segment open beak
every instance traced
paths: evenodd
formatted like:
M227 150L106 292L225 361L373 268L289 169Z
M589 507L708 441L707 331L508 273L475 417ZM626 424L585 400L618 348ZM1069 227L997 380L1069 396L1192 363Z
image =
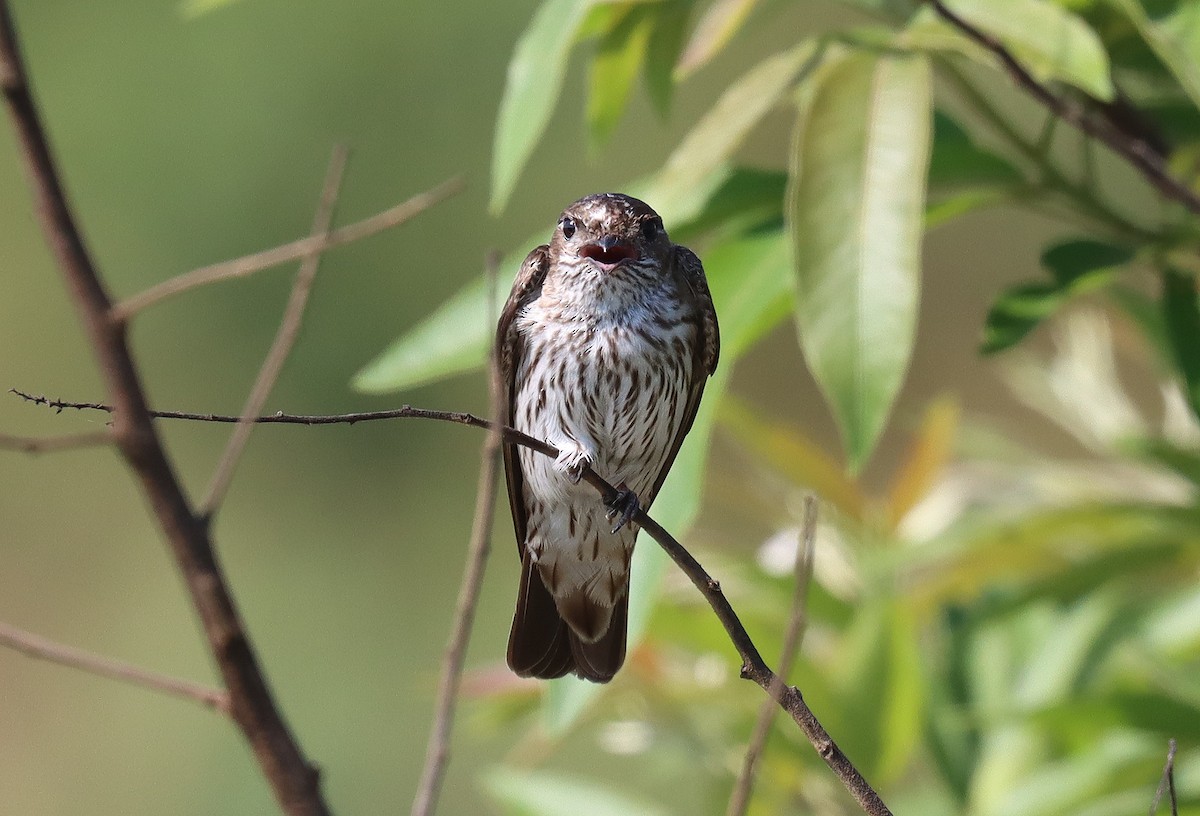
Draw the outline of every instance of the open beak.
M604 236L596 242L587 244L578 252L581 256L591 259L606 267L612 267L624 260L632 259L637 257L637 252L631 244L623 242L613 236Z

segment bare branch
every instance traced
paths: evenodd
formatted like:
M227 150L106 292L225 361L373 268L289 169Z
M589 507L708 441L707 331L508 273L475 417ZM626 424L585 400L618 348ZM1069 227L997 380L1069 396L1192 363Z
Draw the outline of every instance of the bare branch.
M226 494L254 426L252 419L260 413L277 380L298 336L304 313L321 260L321 250L317 249L305 255L298 271L278 330L241 413L241 420L233 432L215 470L200 510L201 516L210 521ZM349 152L344 145L336 145L333 150L314 220L311 238L323 240L328 238Z
M1164 793L1169 791L1169 798L1172 816L1178 816L1178 808L1174 777L1174 767L1177 748L1177 741L1172 737L1168 743L1168 750L1167 757L1163 772L1149 811L1149 816L1155 816Z
M229 697L225 692L140 668L136 666L58 643L0 621L0 646L20 652L27 656L78 669L85 672L197 702L226 714L230 713Z
M140 378L126 342L125 321L111 318L112 303L73 217L23 67L7 0L0 0L0 75L6 107L14 126L43 230L76 307L111 400L116 408L112 429L113 439L131 471L135 474L175 558L202 623L208 643L230 697L230 712L249 744L282 809L293 816L325 816L329 811L321 794L316 770L310 765L277 706L256 657L218 561L206 523L194 513L150 419Z
M891 812L870 785L825 730L796 687L783 685L766 663L716 581L677 540L642 509L632 519L658 543L703 595L725 629L742 660L741 676L758 684L790 715L817 752L869 816L890 816ZM336 415L293 415L281 413L256 418L255 422L310 425L349 424L366 421L408 418L443 421L486 429L498 428L505 441L520 445L556 459L560 453L556 447L514 429L468 413L422 409L406 406L386 411ZM604 503L611 504L618 495L615 487L587 467L581 479L596 489ZM159 411L158 417L235 423L237 417ZM35 397L31 399L59 410L75 407L108 410L112 407L88 403L72 403Z
M1180 203L1193 213L1200 214L1200 194L1172 174L1167 166L1165 144L1130 124L1132 105L1126 100L1123 106L1103 106L1098 117L1082 105L1063 99L1031 75L998 38L982 30L949 8L943 0L928 0L940 16L970 39L994 55L1016 84L1057 117L1103 143L1127 161L1165 197Z
M102 446L112 442L112 435L107 431L96 431L52 437L25 437L0 434L0 448L32 454L48 453Z
M431 816L435 812L449 759L455 709L465 663L465 657L489 553L494 512L498 454L502 430L494 426L489 429L482 447L475 511L466 565L457 601L452 632L444 655L433 724L428 742L424 766L411 811L412 816ZM498 254L490 253L487 264L488 289L486 325L494 325L496 318L492 311L495 300L499 260ZM494 350L488 360L488 384L490 412L497 416L500 396L499 375Z
M454 178L371 217L333 231L324 236L310 236L264 251L192 270L167 280L117 303L112 309L114 320L125 321L138 312L169 298L211 283L248 276L254 273L315 254L322 254L333 248L361 240L377 233L400 225L465 188L462 178Z
M794 586L793 600L779 665L779 671L771 689L771 698L780 694L797 655L807 623L807 610L808 590L811 582L818 508L816 498L809 494L804 501L803 520L793 576ZM748 809L758 760L762 753L777 711L774 699L769 699L762 704L745 756L742 769L734 788L727 810L727 816L743 816Z

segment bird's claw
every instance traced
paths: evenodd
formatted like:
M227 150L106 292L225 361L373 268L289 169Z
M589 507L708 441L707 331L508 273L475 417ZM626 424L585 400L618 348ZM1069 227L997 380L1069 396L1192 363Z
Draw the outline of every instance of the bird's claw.
M618 520L610 533L615 534L623 527L630 523L640 510L640 502L637 495L623 483L617 487L617 494L607 506L606 517L610 520L619 516Z
M591 458L583 449L563 449L555 460L555 468L562 473L574 484L578 484L582 477L584 470L591 465Z

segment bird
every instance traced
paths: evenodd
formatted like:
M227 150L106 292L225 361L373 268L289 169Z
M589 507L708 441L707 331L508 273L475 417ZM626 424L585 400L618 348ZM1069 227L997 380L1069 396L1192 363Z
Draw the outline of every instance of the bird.
M707 380L717 368L720 341L717 317L702 264L695 252L671 242L660 216L644 201L619 193L598 193L576 200L562 212L549 243L534 248L523 261L498 322L495 349L500 422L557 447L556 459L507 441L502 446L508 496L521 564L521 574L506 663L518 676L551 679L571 674L602 684L614 678L625 659L631 558L638 529L633 517L653 503L695 418ZM587 467L617 487L617 496L605 503L581 479Z

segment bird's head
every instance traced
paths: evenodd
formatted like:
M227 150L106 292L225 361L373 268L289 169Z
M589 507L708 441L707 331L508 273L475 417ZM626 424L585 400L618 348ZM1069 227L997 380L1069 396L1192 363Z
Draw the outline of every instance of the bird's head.
M670 251L671 243L658 214L643 201L618 193L602 193L587 196L573 203L563 211L551 242L551 254L561 259L587 263L600 272L611 273L624 266L642 267L660 264Z

